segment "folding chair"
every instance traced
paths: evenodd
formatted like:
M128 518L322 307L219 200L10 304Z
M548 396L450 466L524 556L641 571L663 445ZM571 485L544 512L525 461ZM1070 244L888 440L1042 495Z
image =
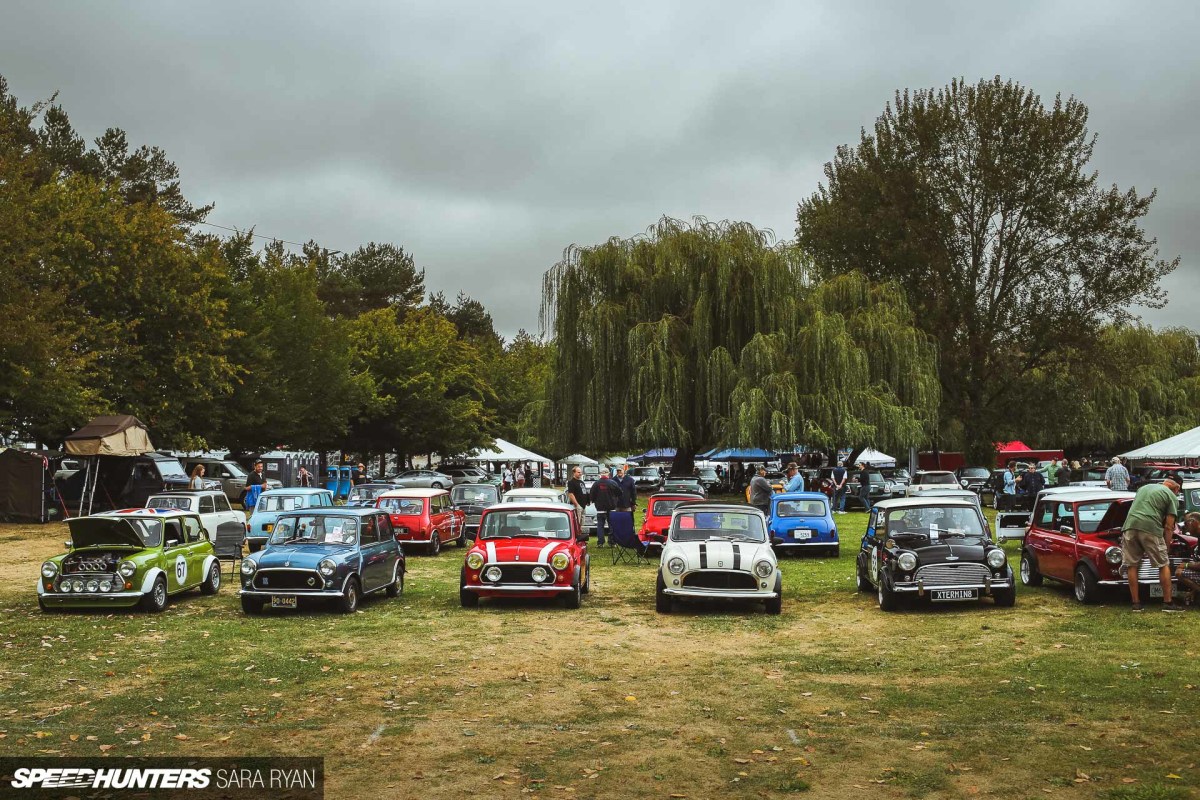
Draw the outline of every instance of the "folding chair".
M245 537L245 529L240 525L222 525L218 527L214 544L214 550L218 561L229 560L231 564L231 576L237 575L234 569L237 563L242 557L243 542Z
M612 511L609 515L609 519L612 547L612 564L622 563L636 565L649 563L646 557L646 547L639 539L634 530L632 512L624 512Z

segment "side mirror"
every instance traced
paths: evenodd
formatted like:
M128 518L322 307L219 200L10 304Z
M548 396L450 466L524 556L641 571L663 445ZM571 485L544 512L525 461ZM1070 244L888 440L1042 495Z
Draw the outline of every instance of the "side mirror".
M1060 527L1060 533L1069 536L1074 536L1075 532L1073 527L1064 525Z
M170 539L166 541L166 547L171 548L176 547L180 545L179 541L174 539Z
M73 541L69 539L63 542L64 546L68 549L71 549L73 546Z

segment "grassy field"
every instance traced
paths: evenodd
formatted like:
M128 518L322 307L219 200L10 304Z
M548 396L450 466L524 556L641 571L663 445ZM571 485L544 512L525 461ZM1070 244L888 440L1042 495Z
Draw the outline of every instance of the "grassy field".
M0 588L0 755L324 755L328 797L341 798L543 797L811 797L1196 798L1200 771L1195 722L1200 698L1200 614L1129 613L1126 597L1093 608L1077 605L1066 587L1022 588L1013 610L983 604L885 614L854 588L852 558L867 517L859 512L838 518L844 542L841 559L786 559L784 614L770 618L754 607L691 608L666 617L653 612L654 567L612 567L607 549L593 551L593 591L577 612L532 602L487 603L467 612L456 596L461 554L452 547L433 559L410 553L408 584L401 598L369 600L350 618L331 612L244 616L229 582L215 599L189 593L160 614L40 613L33 588L42 559L60 550L66 526L0 526L10 577Z

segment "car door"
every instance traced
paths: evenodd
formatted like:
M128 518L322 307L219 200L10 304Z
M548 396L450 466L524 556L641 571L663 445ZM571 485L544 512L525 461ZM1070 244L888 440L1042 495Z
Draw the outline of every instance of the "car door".
M437 495L430 498L430 507L431 525L436 530L440 540L444 543L447 541L449 532L449 524L447 512L447 508L445 503L446 497L441 495Z
M186 540L181 518L173 518L164 521L163 539L164 555L163 569L165 570L169 593L176 593L189 586L188 544Z
M364 592L374 591L384 584L386 580L383 574L386 564L386 553L381 541L377 515L369 515L360 519L359 534L359 546L361 551L363 587Z
M213 495L201 495L198 499L198 512L207 538L211 541L215 541L219 519L217 514Z
M186 587L198 586L204 579L204 561L210 550L209 539L202 521L198 516L188 516L183 519L187 568Z
M401 559L401 547L395 536L395 531L389 515L385 513L379 513L376 518L385 559L385 581L390 581L391 577L401 571L397 564Z
M1053 517L1049 525L1050 532L1047 537L1048 553L1040 562L1045 565L1040 567L1043 574L1072 581L1078 541L1076 533L1074 510L1074 504L1061 502L1048 502L1044 504L1051 509Z
M1063 534L1054 527L1055 517L1055 503L1049 498L1043 498L1036 505L1030 520L1030 531L1026 538L1026 546L1033 554L1037 562L1039 572L1046 576L1063 580L1070 580L1069 572L1064 574L1062 570L1062 554L1064 549Z

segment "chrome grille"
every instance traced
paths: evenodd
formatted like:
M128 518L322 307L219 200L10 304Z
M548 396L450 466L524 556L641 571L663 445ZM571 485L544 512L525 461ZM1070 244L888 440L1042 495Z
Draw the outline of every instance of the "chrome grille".
M985 565L977 563L964 563L960 564L941 564L922 566L916 571L916 580L921 581L925 588L943 586L969 584L983 584L991 573Z
M1159 582L1159 569L1152 567L1148 558L1144 558L1140 563L1138 567L1138 582ZM1169 558L1171 576L1174 576L1175 571L1180 564L1186 561L1182 558ZM1121 573L1122 577L1127 577L1128 572L1126 568L1122 568Z
M706 570L693 572L684 577L683 582L684 588L697 588L723 590L730 590L753 591L758 589L757 582L754 576L748 572L716 570Z
M317 591L324 589L324 581L316 571L310 570L282 569L271 569L261 570L255 574L253 584L255 589L264 590L299 590Z

